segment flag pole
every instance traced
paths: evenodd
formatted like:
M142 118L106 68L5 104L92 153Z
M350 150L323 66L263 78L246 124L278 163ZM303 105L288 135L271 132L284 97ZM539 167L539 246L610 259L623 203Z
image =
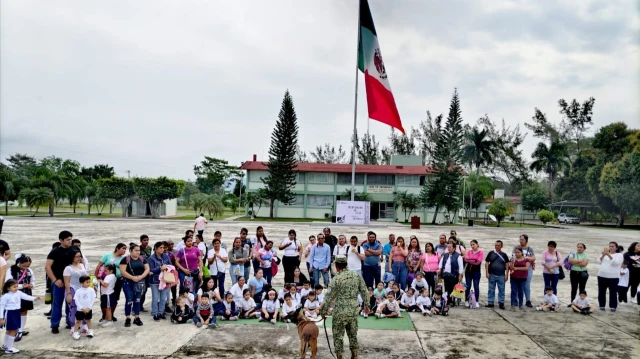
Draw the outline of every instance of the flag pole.
M359 0L358 12L358 16L357 45L356 67L355 76L355 85L354 108L354 121L352 151L352 161L351 196L351 201L355 201L355 176L357 139L357 113L358 87L359 67L360 41L360 2Z

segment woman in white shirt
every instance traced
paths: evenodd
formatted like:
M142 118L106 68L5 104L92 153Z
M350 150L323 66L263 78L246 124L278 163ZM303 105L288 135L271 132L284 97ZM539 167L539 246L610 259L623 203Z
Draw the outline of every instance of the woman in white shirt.
M242 276L240 276L235 284L231 287L230 291L233 295L233 299L237 306L241 304L241 300L243 299L243 292L245 289L249 289L249 287L245 282L245 278Z
M314 235L310 235L312 236L309 236L309 243L305 246L304 255L306 259L306 264L310 280L312 281L313 280L312 276L311 267L311 260L310 253L313 246L316 245L316 238Z
M212 277L215 281L220 293L225 294L224 286L226 270L226 264L228 260L228 256L227 251L223 248L221 248L221 241L217 238L213 240L213 247L208 253L208 261L210 273Z
M292 229L288 231L288 237L283 240L279 246L279 250L284 250L284 255L282 260L282 264L285 272L284 281L286 283L290 283L293 281L293 277L295 268L299 268L299 266L302 260L302 255L303 249L302 244L296 237L296 231Z
M338 238L338 244L334 247L333 254L334 257L338 255L345 255L346 257L347 252L347 248L348 246L346 242L346 236L342 234L340 234Z
M81 252L77 251L74 255L72 263L66 267L63 272L63 277L65 286L66 300L69 306L68 316L69 316L68 322L73 323L76 321L75 316L77 309L75 302L73 299L76 290L82 287L82 286L79 280L81 276L89 276L83 262L83 256Z
M598 298L599 306L601 311L605 311L606 298L607 290L609 290L609 307L612 313L616 311L618 302L617 293L617 289L620 271L623 260L623 255L616 242L610 242L608 246L604 248L601 254L597 259L600 264L599 270L597 275L598 287Z

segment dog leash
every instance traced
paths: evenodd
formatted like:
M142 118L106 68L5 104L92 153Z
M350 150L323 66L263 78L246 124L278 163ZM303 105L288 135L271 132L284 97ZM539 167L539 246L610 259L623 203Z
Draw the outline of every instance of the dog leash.
M330 352L334 359L337 359L335 355L332 351L329 339L327 330L326 321L327 317L326 316L323 320L323 325L326 337L327 342Z

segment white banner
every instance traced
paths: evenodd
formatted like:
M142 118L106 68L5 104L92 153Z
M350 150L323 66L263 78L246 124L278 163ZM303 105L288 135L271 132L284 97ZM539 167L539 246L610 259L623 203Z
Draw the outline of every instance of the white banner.
M360 201L337 201L336 214L336 223L353 224L369 224L370 220L370 202Z

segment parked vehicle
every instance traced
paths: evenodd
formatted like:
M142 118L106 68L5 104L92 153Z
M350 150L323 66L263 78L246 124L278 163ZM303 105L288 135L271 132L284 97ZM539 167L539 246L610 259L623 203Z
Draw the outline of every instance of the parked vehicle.
M580 224L580 219L577 215L561 213L558 218L559 223L574 224Z

